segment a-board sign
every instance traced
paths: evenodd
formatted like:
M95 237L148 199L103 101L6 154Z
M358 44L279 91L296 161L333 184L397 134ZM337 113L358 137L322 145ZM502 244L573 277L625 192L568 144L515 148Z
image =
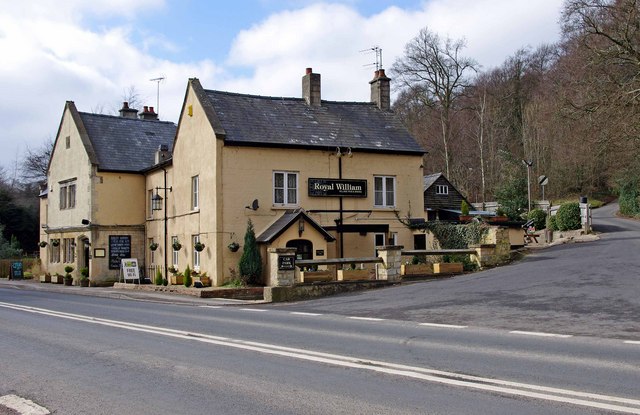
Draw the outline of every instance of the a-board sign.
M121 260L127 258L131 258L131 235L109 235L109 269L119 269L121 265Z
M294 270L295 268L295 256L293 255L279 255L278 258L278 270L282 271L285 270Z
M124 281L131 280L139 280L139 272L138 263L136 258L126 258L121 260L122 273Z
M308 178L308 195L311 197L354 197L367 198L367 181L359 179L342 179L320 178Z
M16 261L11 263L11 269L10 271L11 275L11 279L23 279L23 265L21 261Z

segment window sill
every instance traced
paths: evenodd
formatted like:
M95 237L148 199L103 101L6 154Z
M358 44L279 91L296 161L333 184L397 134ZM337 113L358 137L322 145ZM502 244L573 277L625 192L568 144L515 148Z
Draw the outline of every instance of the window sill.
M301 206L297 204L293 204L291 205L272 205L271 209L274 210L286 210L295 209L300 207Z

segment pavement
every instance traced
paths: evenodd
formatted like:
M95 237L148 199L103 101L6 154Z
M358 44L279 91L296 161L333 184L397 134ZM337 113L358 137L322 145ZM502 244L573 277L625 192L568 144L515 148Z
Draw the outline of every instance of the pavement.
M65 286L60 284L40 283L38 279L10 280L6 278L0 278L0 288L12 288L16 289L55 292L76 295L87 295L97 297L146 301L161 303L206 306L229 306L263 304L263 300L245 300L221 298L201 298L175 291L155 291L152 285L145 286L128 287L124 287L122 283L114 287L89 287ZM526 254L527 250L538 250L570 243L592 242L600 239L596 233L584 234L580 231L571 231L554 234L554 240L550 243L546 243L541 237L538 243L530 243L518 252ZM411 284L416 281L406 281Z

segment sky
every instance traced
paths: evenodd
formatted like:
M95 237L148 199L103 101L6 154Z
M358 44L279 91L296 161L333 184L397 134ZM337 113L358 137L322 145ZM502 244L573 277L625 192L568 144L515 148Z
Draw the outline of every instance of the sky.
M158 107L160 119L177 122L189 78L198 77L205 89L272 96L301 97L301 77L308 66L322 75L322 99L338 101L369 101L369 82L373 77L375 56L371 49L376 46L382 49L382 66L387 69L403 54L404 48L425 26L443 37L466 40L465 56L475 59L484 71L499 66L519 49L558 41L560 37L559 21L563 0L347 0L325 1L303 0L246 0L224 1L190 0L0 0L0 164L11 177L27 149L37 149L48 139L55 139L66 100L74 101L79 111L116 114L129 90L133 87L143 105ZM150 79L165 78L159 83Z

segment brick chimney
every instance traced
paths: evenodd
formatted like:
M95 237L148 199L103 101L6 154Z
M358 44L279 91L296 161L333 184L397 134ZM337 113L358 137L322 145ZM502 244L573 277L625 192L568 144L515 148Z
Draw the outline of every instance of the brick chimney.
M374 79L369 82L371 86L371 102L376 104L381 110L386 111L390 111L390 83L391 79L386 76L384 69L375 70Z
M158 116L154 111L154 107L143 106L143 111L139 113L139 118L145 120L158 120Z
M171 157L171 153L168 148L168 145L164 144L163 144L158 147L158 149L155 154L155 164L157 164L161 163L165 161L169 158Z
M307 68L305 76L303 76L302 81L302 95L306 102L310 106L321 106L321 78L320 74L316 74L312 72L312 68Z
M129 108L129 103L125 101L124 103L123 101L123 107L119 110L120 114L121 117L128 118L137 118L137 110L132 108Z

